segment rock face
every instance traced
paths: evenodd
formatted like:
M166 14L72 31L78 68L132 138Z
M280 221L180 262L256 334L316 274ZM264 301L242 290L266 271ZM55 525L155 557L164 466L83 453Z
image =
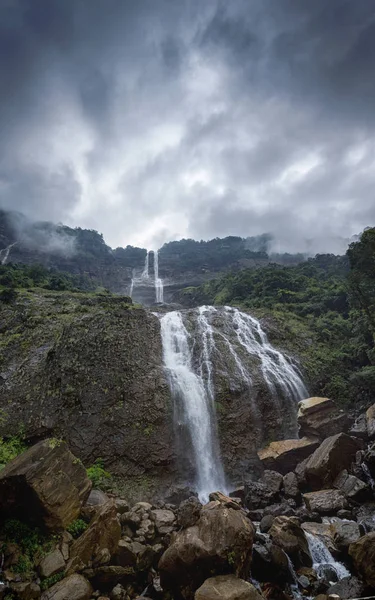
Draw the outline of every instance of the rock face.
M224 575L207 579L203 584L196 592L194 597L196 600L261 600L262 596L256 590L253 585L233 575Z
M304 532L299 523L298 519L291 517L280 516L275 518L271 528L269 531L269 535L274 543L283 549L290 558L296 569L303 566L312 567L312 561L308 546L308 543Z
M265 448L258 452L259 457L266 469L277 471L285 475L289 472L294 470L299 463L311 455L319 446L319 442L317 438L305 438L299 439L295 439L272 442Z
M82 465L72 454L65 443L55 439L47 439L35 445L9 463L0 473L0 509L3 515L13 516L23 516L28 513L35 523L50 530L56 530L63 529L78 517L82 505L90 494L91 484Z
M304 400L299 403L298 416L298 423L300 427L300 435L310 436L318 436L322 438L333 435L346 430L349 425L349 420L346 414L338 411L333 401L327 398L313 397Z
M354 565L357 571L363 578L366 583L371 586L375 586L375 531L362 537L356 542L349 547L349 553L353 560Z
M356 452L360 449L362 445L360 440L351 437L343 433L326 438L312 455L306 465L305 473L309 484L313 490L318 490L331 487L338 474L343 470L349 468L355 457Z
M347 505L345 497L340 490L330 489L326 490L322 490L314 492L306 493L302 496L308 510L312 512L315 512L321 515L333 515L338 511L344 509Z
M0 405L5 407L0 426L0 435L17 434L20 422L24 427L26 437L33 441L50 435L65 439L72 451L88 466L101 457L110 472L150 484L154 476L159 483L176 472L173 431L173 420L169 389L164 375L159 321L156 316L139 308L131 309L122 297L94 297L51 292L34 297L20 298L17 305L2 310L3 326L9 329L9 336L16 327L22 337L7 345L7 353L0 351L1 375L5 384L0 387Z
M171 544L160 559L159 566L162 587L175 593L179 593L186 598L191 598L194 592L204 581L209 575L232 573L240 577L248 575L251 559L252 545L255 531L252 523L248 520L243 511L226 507L218 502L212 502L204 507L196 524L173 535Z

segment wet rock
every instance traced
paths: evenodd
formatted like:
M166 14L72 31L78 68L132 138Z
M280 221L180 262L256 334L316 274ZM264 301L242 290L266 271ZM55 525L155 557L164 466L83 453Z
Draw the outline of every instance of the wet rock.
M267 506L264 510L264 515L281 516L295 516L295 512L296 504L292 498L287 500L273 505Z
M93 590L90 584L82 575L74 574L62 580L43 593L40 600L89 600L90 597Z
M324 440L311 456L306 466L306 476L309 484L313 490L319 490L330 487L337 476L343 469L348 469L355 456L356 452L361 448L362 442L343 433L339 433Z
M338 582L331 586L327 591L328 595L336 594L342 600L350 600L354 598L359 598L365 596L365 587L359 579L355 577L345 577Z
M91 482L87 477L84 467L72 454L65 443L59 440L47 439L33 446L6 465L0 474L0 510L3 517L24 517L28 514L38 526L44 527L52 531L63 529L79 516L82 504L86 501L91 489Z
M220 492L214 492L209 495L209 500L212 501L217 501L229 508L232 508L236 510L240 510L241 508L241 501L238 501L239 499L228 496Z
M177 513L177 523L181 528L185 528L193 526L198 520L202 509L202 505L198 499L193 496L182 502L179 507Z
M262 533L267 533L271 527L275 517L272 515L266 515L261 519L260 523L259 528Z
M161 535L164 535L172 532L176 524L176 516L172 511L163 509L156 509L150 511L150 518L154 521L157 532Z
M255 529L242 511L227 508L219 503L211 503L203 508L199 519L195 525L173 534L171 544L160 559L159 568L162 588L189 598L208 576L228 572L232 572L239 576L248 575Z
M86 531L76 540L72 544L70 550L70 559L67 568L67 573L70 574L76 571L80 571L86 567L95 566L108 562L108 556L110 557L116 552L121 535L121 527L117 515L115 503L111 500L104 505L100 506L93 520Z
M291 498L296 499L300 497L300 493L299 488L297 476L294 472L290 472L283 476L283 484L284 492L285 496Z
M269 532L270 537L274 543L283 549L290 558L296 569L303 566L312 567L312 561L306 537L304 532L300 525L299 521L294 517L276 517Z
M375 531L375 502L371 502L362 505L355 510L355 513L357 521L363 529L365 533L370 533L371 531Z
M297 419L300 427L300 436L315 436L323 438L334 435L341 432L346 431L349 425L349 417L343 412L338 410L334 402L328 398L312 397L300 402Z
M332 533L333 537L333 541L335 545L340 551L344 551L348 548L350 544L354 543L361 537L362 533L359 526L357 522L351 521L335 520L330 526Z
M349 474L347 470L342 470L336 478L333 483L333 487L340 489L344 495L348 500L352 500L356 502L363 502L371 498L372 494L370 489L368 485L353 475Z
M262 481L266 486L269 490L276 494L280 492L283 482L283 476L276 471L270 470L265 470L262 479Z
M164 495L164 502L179 506L183 501L188 499L192 497L198 497L197 493L193 490L187 486L183 485L174 485L167 490Z
M333 555L337 555L338 550L334 542L333 537L333 531L329 523L304 522L301 526L304 531L311 534L321 540Z
M371 439L375 438L375 404L374 404L366 410L366 417L367 433L369 438Z
M61 571L65 568L65 561L62 554L58 548L46 555L41 561L39 565L39 572L42 577L47 578Z
M344 496L340 490L332 489L317 491L303 494L303 499L309 511L316 512L322 515L334 515L339 510L346 508L347 502Z
M309 458L308 456L307 458L302 461L298 463L294 470L294 472L296 475L298 483L301 488L305 487L307 483L306 474L306 466L308 462Z
M266 469L277 471L284 474L294 470L298 464L313 453L320 443L317 438L309 438L305 437L301 439L295 439L273 442L268 446L258 452L259 457Z
M277 500L279 496L277 492L267 486L267 484L261 481L257 482L250 481L245 484L245 499L244 503L246 507L250 510L255 510L260 508L264 508L273 503Z
M352 558L356 570L361 576L367 585L371 586L375 586L375 531L362 537L357 541L349 546L349 554Z
M283 584L287 582L292 583L294 579L290 569L290 565L286 554L282 549L282 548L273 543L269 542L264 545L258 542L254 544L253 551L253 558L251 570L252 577L261 582L269 582Z
M361 414L355 421L351 428L349 429L348 434L349 436L360 438L364 440L367 440L368 436L367 427L366 415L365 414Z
M261 600L262 596L257 591L253 585L248 582L238 578L234 575L226 575L218 576L207 579L199 589L195 593L194 600Z

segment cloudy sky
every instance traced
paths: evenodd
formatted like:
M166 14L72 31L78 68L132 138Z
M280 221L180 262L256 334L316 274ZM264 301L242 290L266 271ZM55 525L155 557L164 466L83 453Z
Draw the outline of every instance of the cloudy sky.
M347 238L375 222L375 0L57 0L0 0L0 206L21 211L34 218L98 229L112 247L129 244L156 247L169 240L184 237L203 239L228 235L248 236L270 231L276 235L276 250L304 250L337 251L339 238Z

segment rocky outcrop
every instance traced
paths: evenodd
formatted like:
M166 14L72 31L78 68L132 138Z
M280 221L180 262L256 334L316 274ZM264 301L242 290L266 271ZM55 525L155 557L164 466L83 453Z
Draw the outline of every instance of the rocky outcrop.
M68 577L59 582L41 595L41 600L89 600L90 597L93 590L89 582L81 575L76 574Z
M308 510L312 512L315 512L321 515L333 515L338 511L346 508L347 504L345 497L340 490L328 489L303 494L303 499Z
M206 580L200 588L196 592L194 598L196 600L261 600L262 596L257 591L251 583L238 578L234 575L223 575L221 576L213 577Z
M309 437L314 436L322 438L328 437L347 430L350 421L347 414L343 411L339 411L333 401L327 398L313 397L304 400L299 403L298 414L298 422L300 429L300 435Z
M329 437L322 442L309 459L306 466L305 473L309 484L313 490L318 490L331 487L336 477L341 471L349 468L355 457L356 452L362 447L362 442L343 433L339 434Z
M226 507L218 501L210 503L204 507L196 524L175 534L170 545L161 558L159 564L161 583L164 589L181 594L184 598L191 598L194 592L210 575L232 573L239 577L247 575L250 567L252 546L254 535L254 528L252 524L247 518L243 511Z
M367 585L375 587L375 531L362 537L349 547L349 553L352 558L356 570L363 578Z
M337 476L333 483L333 487L340 489L344 495L348 500L352 500L356 502L362 502L371 498L372 494L370 489L368 485L357 477L348 473L345 469Z
M295 439L272 442L265 448L259 451L258 454L261 461L266 469L277 471L285 475L289 472L294 470L298 464L313 453L319 445L318 438L305 438L299 439Z
M66 444L60 440L48 439L35 445L8 464L0 473L0 510L3 516L19 517L23 518L25 514L29 515L33 522L50 530L56 530L63 529L79 516L82 505L90 494L91 483L81 462L77 460L69 450Z

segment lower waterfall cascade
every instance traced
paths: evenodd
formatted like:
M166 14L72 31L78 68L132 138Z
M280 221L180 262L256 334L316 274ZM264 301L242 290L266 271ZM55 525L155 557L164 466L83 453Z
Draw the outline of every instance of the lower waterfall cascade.
M196 309L181 311L172 311L160 316L164 366L174 402L176 437L180 435L181 427L185 428L191 442L191 449L194 459L195 479L194 484L201 499L206 500L210 492L218 490L225 491L226 485L220 453L215 397L216 360L221 359L220 374L228 380L235 374L236 380L249 397L249 408L255 420L261 418L257 407L252 399L254 373L256 367L277 411L283 404L288 412L288 433L293 436L297 431L297 402L309 395L296 366L270 343L258 320L232 307L202 306Z

